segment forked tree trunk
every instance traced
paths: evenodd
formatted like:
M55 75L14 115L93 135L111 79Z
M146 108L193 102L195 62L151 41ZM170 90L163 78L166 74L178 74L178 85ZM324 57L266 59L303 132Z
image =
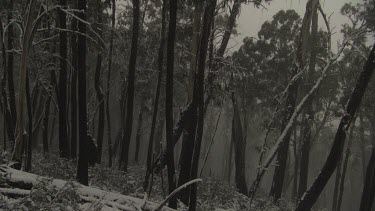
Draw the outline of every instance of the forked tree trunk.
M365 92L374 69L375 69L375 45L374 45L359 77L356 85L346 105L346 107L338 127L336 135L329 155L320 173L313 183L303 196L297 206L296 211L309 211L312 207L324 188L336 168L342 154L347 131L358 108ZM368 169L368 178L366 175L366 180L362 197L360 210L370 210L373 200L373 194L370 194L375 191L375 188L372 189L372 172L375 168L371 166Z
M136 64L137 58L138 44L140 24L140 0L133 0L133 14L132 33L131 50L129 60L129 71L127 80L128 84L127 93L127 99L125 127L124 136L123 135L122 146L120 164L122 170L127 171L128 163L129 151L129 147L132 133L133 123L133 117L134 97L135 75Z

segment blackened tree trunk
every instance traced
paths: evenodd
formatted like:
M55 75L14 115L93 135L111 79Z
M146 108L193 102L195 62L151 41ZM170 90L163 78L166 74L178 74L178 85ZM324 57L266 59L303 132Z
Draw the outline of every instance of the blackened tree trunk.
M235 152L235 179L236 189L241 193L245 195L248 195L247 191L248 191L246 183L246 177L245 173L246 167L245 162L246 156L245 151L246 153L246 143L244 139L239 111L237 102L234 91L233 93L232 91L232 101L234 110L232 124L232 143L234 144Z
M375 45L374 45L359 77L356 85L348 101L343 115L339 124L335 138L329 155L320 173L313 183L303 196L297 206L296 211L309 211L312 207L327 183L336 168L342 154L347 131L360 104L374 69L375 69ZM375 168L371 167L368 172L369 177L366 176L366 180L362 197L360 210L370 210L373 200L373 194L370 194L375 190L366 189L372 185L371 171Z
M368 162L366 174L361 200L360 207L359 211L366 211L371 210L373 204L375 193L375 186L374 182L375 174L375 147L373 147L372 150L371 156Z
M336 211L337 209L337 205L339 189L341 176L342 164L342 160L340 160L336 169L336 174L334 190L332 204L332 211Z
M286 170L289 147L290 138L293 130L289 130L289 131L285 136L283 140L277 155L277 159L271 188L270 195L276 202L281 197L283 189L284 183L285 174ZM292 84L288 91L286 102L286 110L282 125L282 131L284 130L291 118L294 110L295 110L295 106L298 89L299 83L297 82ZM294 68L295 70L292 76L298 72L298 68Z
M167 154L166 159L168 174L168 187L169 193L172 193L176 187L175 177L174 151L173 136L173 92L174 89L173 84L174 66L174 62L176 31L177 7L177 0L169 0L169 24L167 46L167 56L166 60L167 64L166 73L166 95L165 108L166 130L166 142ZM177 208L177 201L174 196L169 202L169 207L173 208Z
M27 148L26 154L27 156L25 168L25 171L30 172L31 172L32 151L32 133L33 129L32 110L31 104L30 85L29 71L28 69L26 80L26 98L28 121L28 128L27 143L26 150Z
M80 33L78 36L78 84L78 113L79 121L79 152L77 172L77 181L84 185L88 185L88 144L87 115L86 87L86 38L84 34L86 33L86 24L79 20L78 25L78 29ZM86 0L78 0L78 9L84 12L78 13L78 17L83 20L86 20L86 7L87 3Z
M97 59L95 75L95 87L96 95L99 105L99 111L98 128L97 139L96 137L97 143L97 163L101 163L102 152L103 140L105 121L105 112L104 95L101 86L102 76L101 72L102 60L102 54L101 50L99 51L97 55ZM102 21L102 5L101 0L97 0L97 13L99 29L98 30L98 34L101 38L102 34L102 26L101 28Z
M60 63L59 86L59 90L58 88L59 93L58 97L59 115L59 149L61 158L69 158L69 149L67 131L67 46L68 42L67 37L67 32L63 29L67 29L66 20L66 13L59 9L59 18L60 28L64 30L59 30L60 44L59 50L60 52ZM67 6L67 0L60 0L60 4L63 8Z
M9 107L8 99L6 89L6 81L8 77L7 74L7 61L6 56L5 45L3 41L3 25L1 19L0 21L0 34L2 58L3 73L1 81L2 96L3 104L4 124L4 149L5 151L7 147L6 143L5 130L7 135L7 136L11 145L12 146L14 142L14 130L13 126L14 126L13 122L14 120L12 117Z
M134 96L135 73L137 57L138 45L140 22L140 0L133 0L133 22L132 33L131 50L129 60L129 66L127 94L127 107L125 125L125 129L122 144L121 156L120 165L124 171L127 171L129 151L129 148L131 137L133 125L133 118Z
M223 57L229 41L230 37L235 26L236 18L239 12L241 4L239 0L235 0L233 4L233 8L232 8L230 16L226 26L226 30L224 32L223 38L215 56L215 58L221 58ZM173 147L177 143L184 129L186 128L187 122L190 118L190 113L191 115L193 109L192 102L189 102L187 106L182 111L179 118L174 127L173 132ZM213 89L214 74L208 74L207 84L209 88L205 102L205 109L207 106L212 99ZM165 149L162 154L156 159L154 163L155 171L157 172L166 166L166 160L167 150ZM210 72L215 70L219 68L221 61L216 59L213 63L212 68L210 68ZM165 161L160 163L161 160ZM163 158L161 159L161 155Z
M345 157L343 165L342 176L341 176L339 192L338 197L336 210L339 211L341 210L342 201L343 197L345 182L346 175L349 159L349 158L351 154L351 148L353 136L354 124L353 125L351 128L351 132L350 133L348 142L346 150Z
M70 135L71 133L70 139L71 143L70 148L70 154L72 159L76 159L77 155L77 151L78 129L78 109L77 96L77 92L78 70L79 72L78 65L78 45L77 38L78 38L76 33L72 33L71 36L71 57L72 55L71 62L72 66L71 71L71 88L70 92L71 104L70 118L71 124L71 130ZM77 31L77 21L74 17L72 20L71 27L72 31L75 32ZM74 8L78 7L77 6L77 0L73 0Z
M106 103L107 131L108 147L108 151L109 167L112 167L112 153L113 155L112 148L111 125L110 110L110 85L112 66L113 46L115 23L116 2L117 1L113 0L112 0L112 6L111 23L110 44L108 60L107 84L107 90Z
M138 120L136 132L136 136L135 140L136 144L135 155L134 161L137 163L138 163L139 157L139 153L141 142L142 127L143 119L143 113L145 112L146 108L147 107L143 106L141 106L138 117ZM142 105L143 105L144 102L142 102Z
M208 1L204 12L202 25L201 32L201 37L200 44L197 61L197 68L195 80L195 91L193 96L196 100L197 106L197 123L195 139L194 146L194 150L191 168L191 181L197 178L201 146L202 139L203 135L205 108L204 96L205 74L206 60L209 41L211 29L211 24L214 19L215 10L216 6L216 0ZM190 195L189 210L194 211L196 210L197 200L197 184L195 183L191 185Z
M9 96L9 105L11 113L11 116L13 120L11 123L13 124L12 127L15 131L16 125L17 114L16 109L15 90L14 85L14 79L13 75L14 69L14 54L12 50L13 49L13 39L14 35L13 24L9 24L8 29L7 28L8 34L7 44L8 50L12 51L8 52L7 67L7 73L8 77L7 77ZM14 1L9 1L9 5L8 22L9 23L12 21L13 17L13 7Z
M365 144L366 144L364 128L363 115L363 114L361 111L359 114L360 123L359 127L360 139L361 140L360 145L361 154L362 172L362 176L363 180L362 182L364 183L366 176L366 155Z
M166 14L167 0L163 0L162 11L160 39L160 43L158 51L158 78L153 108L153 113L151 127L150 135L148 144L147 157L147 166L145 180L143 186L144 190L146 191L149 187L149 178L152 171L153 149L154 142L154 138L156 123L158 114L159 102L161 86L161 82L163 75L164 54L165 42L166 20Z
M47 98L44 105L43 123L43 131L42 135L43 149L43 153L45 154L49 152L49 146L48 135L49 121L50 107L51 97L47 92Z
M311 134L312 123L314 119L314 113L312 103L307 106L304 116L303 114L303 130L301 148L301 156L299 181L298 194L298 198L302 197L302 194L306 191L308 178L309 162ZM318 18L317 3L311 8L312 17L311 24L311 39L310 44L311 48L310 53L310 61L308 73L306 80L305 86L303 87L306 91L312 88L312 81L313 75L315 71L317 52L317 46L318 38L317 40L318 26ZM312 97L311 102L313 101L314 97Z

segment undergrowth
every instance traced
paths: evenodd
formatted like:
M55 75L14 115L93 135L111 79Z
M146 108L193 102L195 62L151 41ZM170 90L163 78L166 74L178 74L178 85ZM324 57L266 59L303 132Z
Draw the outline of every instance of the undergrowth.
M197 210L208 211L222 211L220 210L235 211L239 210L248 211L286 211L293 210L292 204L285 200L281 200L276 207L267 196L255 198L250 207L250 201L248 197L237 192L234 187L225 182L218 181L208 178L203 178L203 182L198 187L198 206ZM79 204L79 197L76 193L73 186L69 183L61 190L56 190L49 186L47 182L41 182L38 186L33 188L30 195L19 200L12 201L5 197L0 195L0 209L11 210L17 208L20 210L75 210L84 209ZM107 191L143 198L144 192L142 187L145 171L144 166L140 165L130 165L127 172L120 171L115 168L108 168L97 165L89 169L89 185ZM57 156L53 154L43 155L39 153L33 154L32 173L43 176L56 179L61 179L74 182L76 174L76 161L61 159ZM162 201L166 196L167 185L166 182L167 174L163 172L164 181L161 180L161 175L155 175L153 181L153 187L152 192L148 199L157 203ZM179 203L179 210L184 210L187 208L181 203ZM92 210L86 206L85 210ZM3 157L5 163L7 159Z

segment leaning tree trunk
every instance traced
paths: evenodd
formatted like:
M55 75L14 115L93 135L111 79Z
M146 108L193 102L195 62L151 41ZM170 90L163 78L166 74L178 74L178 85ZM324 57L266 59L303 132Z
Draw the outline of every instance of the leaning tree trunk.
M86 30L86 26L84 22L80 21L78 23L78 30L80 34L78 36L78 65L77 63L78 69L78 104L79 136L79 153L77 171L77 181L84 185L88 185L88 143L87 116L86 84L86 36L85 38ZM77 14L78 17L83 20L86 20L86 7L87 3L86 0L78 0L78 9L82 11Z
M203 19L201 31L201 37L200 44L197 61L197 67L195 81L195 90L193 96L196 100L197 108L196 122L197 122L195 139L194 144L194 150L191 168L191 174L190 179L193 180L197 178L202 138L203 136L205 108L204 98L205 72L207 52L211 29L211 24L214 20L214 16L216 7L216 0L208 1L203 15ZM197 184L192 184L190 192L189 210L194 211L196 210L197 200Z
M154 141L154 137L157 117L158 115L159 102L161 86L161 82L163 74L164 54L165 42L166 14L167 0L163 0L161 24L162 24L161 28L160 37L160 43L158 51L158 78L156 90L155 94L155 98L153 108L153 113L151 127L150 135L148 144L147 157L147 166L145 180L143 186L144 190L146 191L149 187L149 178L152 171L153 149Z
M110 83L112 66L113 48L114 33L115 27L115 19L116 5L116 1L112 0L112 7L111 22L110 43L108 61L107 83L107 87L106 105L107 129L108 147L108 151L109 167L112 167L112 158L113 154L112 149L111 125L110 112Z
M99 105L99 111L98 128L97 139L96 137L97 145L97 163L101 164L102 152L103 140L105 121L105 112L104 95L101 86L101 82L102 74L101 76L102 56L102 52L100 49L97 55L97 59L95 75L95 87L96 95ZM102 36L102 26L101 28L102 20L102 5L101 0L97 0L97 14L98 20L97 20L100 27L98 27L98 33L100 39Z
M167 64L166 73L166 95L165 108L166 130L166 142L167 154L166 159L168 174L168 185L169 193L172 193L176 187L175 180L175 170L173 150L174 150L173 137L173 90L173 84L174 66L174 62L176 31L177 7L177 0L169 0L169 24L167 46L167 56L166 60ZM174 196L169 202L169 207L173 208L177 208L177 201Z
M375 45L374 45L359 77L356 85L346 105L346 107L338 127L336 135L329 155L320 173L313 183L303 196L297 206L296 211L306 211L310 210L321 193L336 168L342 154L347 131L358 108L365 92L374 69L375 69ZM360 210L370 210L373 200L373 196L372 192L375 192L375 188L366 189L372 185L372 172L375 168L371 166L368 170L368 178L366 175L366 180L362 197Z
M67 130L67 83L67 46L68 42L67 37L67 33L65 30L67 29L66 18L66 13L60 9L58 13L59 15L59 22L61 30L59 31L60 43L59 49L60 53L60 63L59 86L58 102L59 112L59 149L61 158L69 158L69 150ZM60 4L63 9L67 6L67 0L60 0Z
M129 71L127 80L128 84L127 93L127 108L125 124L125 129L123 138L122 143L121 157L120 161L120 165L124 171L127 171L128 163L129 152L129 148L131 137L133 125L133 117L134 99L135 73L137 57L138 45L139 34L140 22L140 0L133 0L133 23L132 34L131 49L129 60Z

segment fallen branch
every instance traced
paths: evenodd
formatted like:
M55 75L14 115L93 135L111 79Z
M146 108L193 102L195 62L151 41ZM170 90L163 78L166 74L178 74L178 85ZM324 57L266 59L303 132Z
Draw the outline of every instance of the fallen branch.
M170 199L180 191L190 185L198 182L202 182L202 179L196 179L192 180L182 185L176 189L155 209L155 211L159 211L167 204Z

